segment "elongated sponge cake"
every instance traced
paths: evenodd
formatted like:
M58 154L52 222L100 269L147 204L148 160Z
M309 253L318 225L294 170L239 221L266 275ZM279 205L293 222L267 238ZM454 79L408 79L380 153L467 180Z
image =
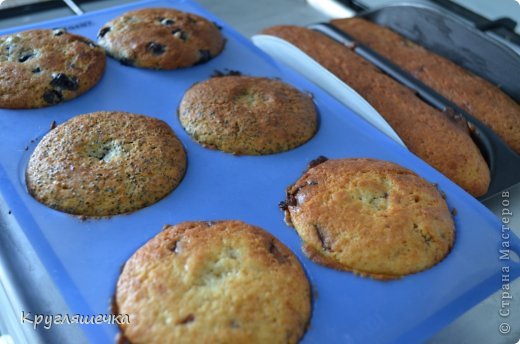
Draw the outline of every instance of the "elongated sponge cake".
M516 152L520 154L520 105L496 86L482 78L471 73L448 59L429 51L391 30L361 18L352 18L348 19L334 20L331 23L338 28L346 32L354 38L384 56L445 97L455 103L491 128Z
M490 180L489 169L478 148L472 140L466 128L462 127L442 113L425 103L409 89L383 73L350 49L317 32L302 27L290 26L277 26L264 30L265 34L277 36L295 45L357 91L362 96L387 120L411 151L427 162L474 196L486 194Z

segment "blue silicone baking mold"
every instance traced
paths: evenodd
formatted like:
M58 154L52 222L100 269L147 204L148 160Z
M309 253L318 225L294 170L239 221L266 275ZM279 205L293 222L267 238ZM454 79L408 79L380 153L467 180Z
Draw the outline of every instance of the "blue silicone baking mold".
M511 281L520 275L519 263L498 260L503 241L500 221L476 200L435 170L368 124L322 91L291 71L280 66L232 29L194 3L187 1L145 1L85 15L10 30L5 33L27 29L65 27L70 31L94 39L99 28L107 21L129 10L145 7L172 7L202 15L222 25L227 44L222 54L205 64L177 71L157 71L126 67L109 58L104 77L95 88L76 99L53 107L30 110L0 110L0 192L68 305L71 313L90 314L107 313L121 266L133 252L160 231L163 225L192 220L239 219L269 231L289 247L300 259L314 290L312 320L302 343L411 342L424 341L473 305L500 288L502 279L501 265L508 264ZM449 206L456 209L456 242L452 251L442 262L429 270L394 281L384 282L357 277L350 273L337 271L315 264L301 253L299 236L285 224L277 203L284 199L286 187L297 180L309 161L320 155L331 158L369 157L393 161L409 168L440 187L446 193ZM160 202L131 214L87 221L50 209L33 199L26 191L24 171L31 152L53 122L62 123L76 115L100 110L122 110L161 118L172 127L186 147L189 163L185 178L176 190ZM260 157L236 156L200 147L184 132L177 118L177 107L184 92L194 83L209 78L214 70L236 69L248 75L278 77L302 90L312 93L320 114L320 127L315 137L303 146L288 152ZM83 325L87 338L94 343L112 343L118 330L115 325ZM519 252L520 240L511 233L507 242Z

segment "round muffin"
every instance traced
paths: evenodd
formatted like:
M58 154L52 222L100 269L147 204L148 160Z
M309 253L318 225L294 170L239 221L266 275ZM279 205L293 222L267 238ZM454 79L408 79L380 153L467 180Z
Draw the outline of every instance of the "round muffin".
M160 69L174 69L206 62L217 55L223 50L225 41L216 25L202 17L189 13L167 8L146 8L126 13L105 24L98 33L98 43L106 50L109 55L118 60L123 64L138 67Z
M187 91L180 104L179 111L179 118L182 125L191 137L205 147L217 149L222 151L242 155L265 155L290 150L303 144L313 137L317 129L317 114L314 104L310 95L303 93L291 86L278 80L259 77L233 76L224 76L212 78L196 84Z
M180 183L186 168L186 156L182 145L168 125L163 121L145 116L121 112L97 112L77 116L50 131L40 142L30 158L26 172L26 182L29 193L40 202L50 207L70 214L101 217L131 212L153 204L166 196Z
M88 90L98 83L104 72L106 58L103 50L87 38L69 33L62 29L53 30L32 30L0 36L0 107L15 109L44 107L75 98Z
M303 336L310 317L310 287L304 272L296 258L288 248L270 234L261 229L239 221L219 221L215 222L190 222L169 226L143 246L127 261L118 280L113 305L114 314L129 314L130 324L120 324L123 338L132 343L296 343Z
M327 160L323 158L312 163L308 171L293 185L288 188L286 201L281 204L286 216L286 222L294 227L303 241L302 247L306 255L315 262L337 269L351 271L358 274L379 279L392 279L428 269L443 259L450 251L454 243L455 232L453 219L446 203L438 189L411 171L393 163L369 159L349 159Z

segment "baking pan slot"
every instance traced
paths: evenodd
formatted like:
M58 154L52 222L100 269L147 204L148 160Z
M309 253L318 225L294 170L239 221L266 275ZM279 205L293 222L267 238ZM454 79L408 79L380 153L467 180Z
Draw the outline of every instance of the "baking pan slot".
M351 48L359 55L399 82L413 90L425 102L442 111L458 114L465 118L473 128L472 137L489 165L491 174L491 182L487 193L478 199L482 201L515 184L520 182L520 156L513 151L489 128L477 119L435 91L371 49L356 41L348 34L327 23L322 23L308 26L312 29L326 35L344 45Z

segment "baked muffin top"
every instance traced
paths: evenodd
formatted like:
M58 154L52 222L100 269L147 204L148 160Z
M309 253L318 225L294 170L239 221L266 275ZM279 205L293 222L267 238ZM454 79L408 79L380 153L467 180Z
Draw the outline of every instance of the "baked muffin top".
M111 56L118 60L123 64L138 67L160 69L174 69L206 62L217 55L223 50L225 41L217 25L197 15L167 8L147 8L128 12L106 23L100 30L98 34L98 42L107 52Z
M97 84L104 72L106 58L103 50L87 38L69 33L62 29L53 30L32 30L0 36L0 107L16 109L44 107L77 97Z
M168 125L161 120L145 116L121 112L97 112L77 116L51 130L39 143L30 158L26 173L27 188L33 197L50 207L70 214L90 216L107 216L131 212L155 203L167 195L180 183L186 168L186 156L182 145Z
M194 85L185 94L180 104L179 111L179 118L182 125L191 137L205 147L217 149L226 152L242 155L265 155L289 150L299 146L311 139L317 130L317 114L311 96L281 81L267 78L232 75L212 78Z
M310 288L304 272L295 256L281 243L266 231L239 221L212 221L208 222L187 222L172 226L165 226L162 232L138 249L126 263L119 278L113 304L114 313L130 315L130 323L121 325L122 335L131 343L296 343L302 337L310 317Z
M411 171L391 162L369 159L349 159L327 160L323 159L314 163L295 184L287 188L287 199L282 204L288 224L294 227L302 239L303 250L315 262L335 268L379 279L391 279L418 272L432 267L447 255L454 243L455 232L453 219L446 203L438 189Z

